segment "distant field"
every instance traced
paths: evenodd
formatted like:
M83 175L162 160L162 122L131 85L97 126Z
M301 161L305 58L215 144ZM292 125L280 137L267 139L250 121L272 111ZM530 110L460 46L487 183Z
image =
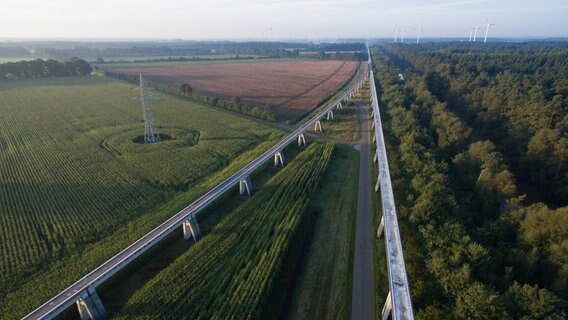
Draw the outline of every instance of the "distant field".
M162 95L152 106L158 132L168 134L172 139L159 144L145 145L132 142L135 137L143 134L144 130L140 101L133 99L137 94L132 85L102 77L89 76L23 81L0 81L0 313L8 318L22 316L24 311L40 303L126 244L138 235L175 212L184 201L167 210L157 210L158 206L183 194L189 187L190 199L200 192L192 186L227 167L235 165L235 159L244 153L249 154L256 147L280 136L268 127L212 109L189 103L183 100ZM116 231L142 216L146 221L117 236ZM114 239L98 249L97 243L106 238ZM50 271L50 280L41 280L45 271ZM90 257L82 260L82 252L87 249ZM65 260L72 255L74 260Z
M117 57L103 57L105 62L124 61L128 62L131 61L138 61L160 59L178 59L182 58L189 59L210 59L214 60L225 59L230 59L238 57L234 54L220 54L216 55L200 55L162 56L139 56ZM257 58L262 56L256 55L250 55L238 55L243 58L248 57ZM88 58L87 61L96 63L97 58Z
M121 68L163 67L168 66L176 66L200 64L222 64L245 63L261 63L273 61L298 61L298 58L286 58L282 59L274 58L264 58L262 59L222 59L206 60L208 59L181 61L148 61L150 60L142 61L119 61L108 63L100 63L92 62L91 65L107 70L113 70ZM313 59L304 59L304 61L313 61Z
M156 64L144 66L122 66L112 67L112 71L133 74L142 73L149 80L177 87L184 83L190 84L196 93L209 96L215 96L229 100L233 97L238 97L246 104L263 107L271 104L273 112L278 120L293 120L304 114L332 93L348 80L355 70L357 63L352 61L279 60L267 61L219 63L204 63L194 64L182 63L163 65Z

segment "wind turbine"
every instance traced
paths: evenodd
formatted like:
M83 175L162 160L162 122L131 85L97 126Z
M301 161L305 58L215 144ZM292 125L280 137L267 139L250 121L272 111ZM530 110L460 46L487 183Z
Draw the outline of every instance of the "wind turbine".
M473 42L476 42L477 34L479 27L477 24L474 29L474 33Z
M420 23L417 30L417 44L421 43L420 42L420 35L422 31L423 33L422 22L420 22Z
M473 35L474 29L473 27L470 29L469 42L472 42Z
M488 33L491 26L495 26L497 24L493 24L489 22L487 18L485 18L486 22L486 26L484 42L485 44L487 41Z
M403 28L400 30L402 31L401 42L402 43L404 43L404 39L405 29Z
M398 32L399 28L398 30L398 25L396 25L395 28L395 33L394 42L397 43Z

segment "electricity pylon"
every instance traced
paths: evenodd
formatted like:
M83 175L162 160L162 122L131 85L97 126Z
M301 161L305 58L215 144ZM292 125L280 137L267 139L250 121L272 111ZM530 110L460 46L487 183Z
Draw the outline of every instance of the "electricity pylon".
M142 75L141 73L139 77L140 97L143 109L145 126L144 143L153 143L161 141L159 134L156 132L151 111L149 107L149 100L146 94L145 90L145 86Z

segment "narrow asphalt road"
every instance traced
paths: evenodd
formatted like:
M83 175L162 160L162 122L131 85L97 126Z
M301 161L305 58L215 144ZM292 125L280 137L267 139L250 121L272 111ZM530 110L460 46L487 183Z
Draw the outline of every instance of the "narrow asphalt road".
M371 225L372 221L371 210L371 180L370 165L369 116L365 105L359 106L359 118L361 129L361 139L359 143L356 147L360 152L360 161L357 214L356 221L356 232L353 274L352 308L351 317L352 320L365 320L374 318L374 302L373 285L372 262L372 234Z

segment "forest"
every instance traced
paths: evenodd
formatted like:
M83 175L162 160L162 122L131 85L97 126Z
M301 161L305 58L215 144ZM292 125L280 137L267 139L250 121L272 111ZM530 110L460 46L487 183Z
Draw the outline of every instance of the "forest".
M73 58L62 61L37 59L30 61L11 62L0 64L0 80L13 79L49 78L55 77L89 75L93 70L87 61L77 58Z
M568 50L565 44L493 44L483 47L459 44L437 43L418 46L386 45L379 48L373 56L379 94L391 159L393 183L403 227L403 240L414 305L418 319L564 319L568 313L568 133ZM399 80L398 73L404 74L405 81Z

